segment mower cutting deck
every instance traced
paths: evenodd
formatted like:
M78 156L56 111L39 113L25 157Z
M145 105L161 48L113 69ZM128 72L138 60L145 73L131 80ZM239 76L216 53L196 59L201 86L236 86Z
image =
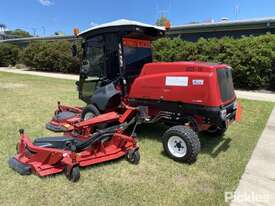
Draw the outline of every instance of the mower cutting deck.
M67 178L74 182L78 180L80 176L79 167L83 167L112 160L125 156L130 163L138 164L140 157L135 137L123 133L131 125L136 124L136 109L128 109L122 116L114 112L107 113L85 121L80 121L79 112L78 108L72 112L72 108L59 105L58 112L56 112L51 122L47 124L50 129L53 124L59 128L63 128L64 135L56 137L44 137L38 138L31 142L30 138L25 134L23 129L20 130L20 140L17 147L17 155L9 159L9 166L22 175L27 175L33 173L41 176L45 176L59 173L64 171ZM117 123L116 125L100 130L92 131L92 127L98 124L109 122ZM70 110L73 114L67 115ZM61 115L64 118L58 119Z

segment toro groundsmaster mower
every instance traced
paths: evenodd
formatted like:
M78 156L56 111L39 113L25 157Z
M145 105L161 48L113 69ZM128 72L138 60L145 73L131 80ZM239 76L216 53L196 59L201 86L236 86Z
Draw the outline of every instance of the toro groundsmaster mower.
M83 55L79 81L76 82L80 99L87 103L86 108L70 107L59 104L54 117L46 126L49 130L56 132L64 132L64 137L39 138L31 143L22 131L17 155L10 160L10 166L18 171L22 165L27 167L26 171L32 171L42 176L64 171L69 178L74 179L75 168L113 159L125 155L133 162L138 162L139 156L134 136L135 126L139 123L154 123L160 121L171 127L162 135L163 148L173 160L190 163L194 162L200 150L200 142L198 138L198 132L204 131L214 135L222 135L226 130L230 122L238 119L240 115L232 80L231 67L224 64L216 64L200 62L175 62L171 63L159 62L152 63L152 53L151 42L164 35L164 28L127 20L119 20L97 26L80 33L76 32L76 36L82 38ZM133 124L132 134L126 135L125 128ZM76 55L76 46L72 45L72 54ZM111 155L107 152L114 150L119 152L115 155ZM59 156L53 161L50 157Z

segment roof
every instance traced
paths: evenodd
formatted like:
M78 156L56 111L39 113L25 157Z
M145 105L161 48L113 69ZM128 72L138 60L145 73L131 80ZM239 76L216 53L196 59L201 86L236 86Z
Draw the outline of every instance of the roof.
M249 19L229 21L231 20L225 20L217 22L210 22L200 23L188 24L176 26L171 27L170 31L167 32L172 33L179 31L189 33L187 32L192 32L200 30L218 31L219 30L231 30L235 29L237 30L253 28L254 29L258 28L275 27L275 17L268 17L264 18Z
M143 23L136 21L129 20L125 19L121 19L119 20L118 20L106 23L92 27L83 31L79 34L80 36L88 32L93 31L99 29L110 27L130 26L138 26L142 27L153 28L158 30L165 31L165 29L166 28L153 25Z

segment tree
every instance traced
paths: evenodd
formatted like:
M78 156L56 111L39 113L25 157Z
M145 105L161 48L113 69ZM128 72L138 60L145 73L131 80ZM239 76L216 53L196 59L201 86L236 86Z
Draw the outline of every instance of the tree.
M18 59L19 55L21 49L18 46L10 44L2 43L0 45L0 66L4 66L15 65Z
M30 33L24 30L20 29L16 29L12 31L6 31L5 33L9 35L13 35L17 37L30 37L33 35L30 35Z
M167 19L168 18L163 15L162 14L158 20L157 18L156 25L159 26L166 26L168 21L169 22L171 22Z

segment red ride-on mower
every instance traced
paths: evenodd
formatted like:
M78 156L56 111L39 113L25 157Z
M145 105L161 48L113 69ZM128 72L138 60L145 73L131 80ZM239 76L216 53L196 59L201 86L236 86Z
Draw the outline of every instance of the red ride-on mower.
M134 159L139 159L134 138L123 133L126 127L136 119L130 120L136 108L142 108L143 123L163 122L171 127L163 134L162 139L164 149L171 158L177 161L191 163L195 161L200 150L200 142L197 134L202 131L209 133L215 136L221 136L226 130L230 123L238 119L240 112L235 96L232 78L232 69L229 65L200 62L152 62L152 53L151 42L155 39L164 35L164 28L127 20L120 20L109 23L99 25L78 34L76 29L75 35L82 41L83 55L79 81L76 82L80 98L88 105L84 108L59 105L54 117L46 126L49 130L56 132L64 132L64 137L52 138L39 138L32 143L28 139L26 135L21 131L21 138L17 156L10 160L10 166L23 173L30 170L41 176L60 172L65 170L68 177L74 180L78 177L70 177L79 169L71 169L117 158L126 154L130 159L134 154ZM72 45L72 54L76 56L76 45Z
M132 106L142 106L146 108L148 120L144 122L162 122L172 127L163 135L162 139L164 149L169 156L175 160L191 163L194 162L200 149L200 143L196 133L204 131L214 136L221 136L226 130L229 124L237 119L239 111L232 80L232 69L229 65L203 62L152 62L152 53L151 42L155 39L164 35L164 28L127 20L120 20L93 27L75 35L82 39L83 57L79 80L76 84L79 92L79 98L87 103L81 114L81 118L85 120L110 111L123 112L123 103ZM72 47L73 55L76 51L76 46Z
M63 172L69 180L74 182L78 180L80 176L79 167L83 167L112 160L125 156L130 163L138 164L140 157L137 144L134 135L134 131L135 127L142 119L138 108L127 107L122 115L115 112L109 112L87 120L81 121L80 116L81 112L80 108L75 108L59 105L59 109L52 120L48 125L55 125L55 130L59 129L64 132L64 136L52 137L45 137L37 138L32 143L22 128L20 131L20 140L17 146L17 155L9 159L9 166L21 174L25 175L33 173L41 176L45 176ZM108 123L113 125L96 131L92 128L104 123ZM130 125L135 125L131 135L127 135L125 131ZM70 117L68 113L72 113Z

